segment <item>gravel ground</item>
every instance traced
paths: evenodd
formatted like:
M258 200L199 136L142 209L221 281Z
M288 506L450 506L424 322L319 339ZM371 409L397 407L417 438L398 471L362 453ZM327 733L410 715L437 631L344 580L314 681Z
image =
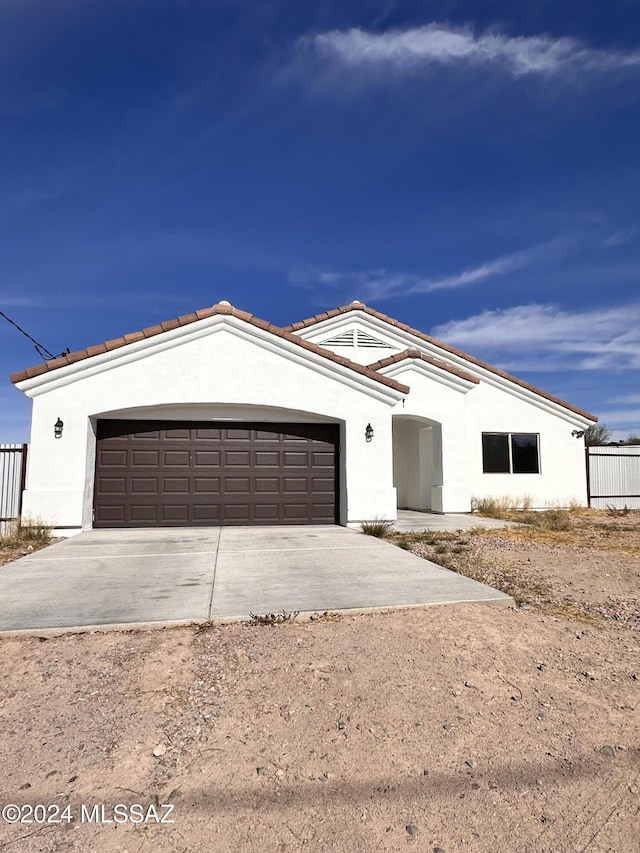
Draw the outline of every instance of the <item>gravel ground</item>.
M516 584L529 609L461 605L295 621L275 627L252 625L206 626L144 632L84 633L49 639L7 637L0 641L0 710L0 799L3 804L47 804L50 816L67 814L59 824L0 823L0 850L117 852L274 850L418 851L638 851L640 808L640 678L638 602L640 558L633 553L634 523L611 538L618 550L516 539L519 534L467 534L456 558L503 583ZM95 804L104 806L104 822L87 822ZM423 552L438 545L414 544Z

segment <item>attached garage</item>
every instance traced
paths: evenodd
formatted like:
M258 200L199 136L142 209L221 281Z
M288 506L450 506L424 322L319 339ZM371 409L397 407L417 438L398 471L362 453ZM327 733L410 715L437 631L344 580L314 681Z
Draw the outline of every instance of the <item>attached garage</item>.
M119 527L163 527L226 525L338 524L337 475L339 424L183 421L104 420L97 422L96 467L94 498L94 526L98 528Z

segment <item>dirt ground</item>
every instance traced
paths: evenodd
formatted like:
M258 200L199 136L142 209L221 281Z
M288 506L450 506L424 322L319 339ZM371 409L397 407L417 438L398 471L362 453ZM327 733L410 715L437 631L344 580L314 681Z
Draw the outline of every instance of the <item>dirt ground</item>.
M49 638L0 639L0 804L49 806L46 816L61 823L0 823L0 851L83 851L143 853L154 851L399 851L550 851L638 851L640 847L640 548L640 518L615 519L592 515L572 531L539 533L526 528L408 541L402 546L489 578L515 593L525 609L465 604L288 622L275 628L261 625L208 626L140 632L88 633ZM21 808L23 818L44 816Z

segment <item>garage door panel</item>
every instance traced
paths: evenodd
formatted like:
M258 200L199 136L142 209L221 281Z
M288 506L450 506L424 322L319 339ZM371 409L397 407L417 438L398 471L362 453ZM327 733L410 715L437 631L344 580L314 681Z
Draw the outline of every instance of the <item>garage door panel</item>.
M254 517L255 521L265 523L269 521L274 522L279 521L279 505L276 503L261 503L255 505Z
M206 523L215 525L220 522L220 510L221 508L219 504L197 504L194 506L193 519L194 523Z
M187 427L169 427L162 431L164 434L164 439L169 441L186 442L191 442L191 429Z
M158 495L160 491L158 480L159 479L154 477L150 478L145 478L131 477L131 494L151 494Z
M168 450L163 452L163 461L165 466L170 467L179 467L190 468L190 450Z
M206 493L217 495L221 495L220 482L220 478L202 477L194 477L194 491L199 494Z
M117 507L104 507L100 513L96 515L94 524L105 527L126 527L128 522L125 513L124 507L119 506Z
M182 494L189 494L190 490L189 477L180 478L172 477L163 477L163 489L164 493L173 494L177 493Z
M141 505L131 504L129 507L129 520L135 525L149 523L157 523L160 521L159 512L159 508L157 504L145 504Z
M226 431L226 439L233 442L238 441L249 443L252 439L251 430L243 428L228 428Z
M279 494L280 479L276 477L255 477L254 481L255 493L258 494Z
M224 494L236 494L247 495L251 493L250 484L251 481L249 477L225 477L223 481L224 483Z
M333 522L334 514L334 509L333 504L325 504L312 502L311 508L313 515L318 518L325 519L329 523Z
M333 451L311 451L311 465L314 469L324 467L333 470L334 464L334 455Z
M101 495L121 495L125 494L126 488L126 478L122 477L119 478L103 477L100 482L99 486Z
M283 503L284 517L284 521L300 521L308 517L308 508L306 503Z
M196 469L204 466L219 467L221 463L221 451L212 451L208 450L204 451L200 450L195 450L194 454L194 458Z
M161 439L161 435L159 430L152 430L142 432L134 432L126 437L132 444L146 442L144 443L155 442L159 442Z
M208 441L212 441L219 442L222 438L222 431L220 428L208 427L200 427L195 430L196 440L206 439Z
M157 468L160 461L160 453L156 450L142 450L133 448L131 452L131 465L135 467L148 467Z
M302 478L284 477L283 480L284 492L289 493L294 492L307 494L308 490L308 482L307 478Z
M336 522L336 467L338 428L334 424L270 424L244 423L236 426L195 422L98 421L95 497L95 527L138 527L237 524L331 524Z
M120 467L127 466L128 462L128 457L127 450L114 450L103 448L101 448L99 452L99 458L100 464L104 467L108 466L113 467Z
M185 524L190 521L189 506L187 503L173 504L165 503L160 506L161 520L166 523L175 523L180 522Z
M249 467L251 464L251 452L246 450L239 451L235 450L233 451L226 451L224 454L225 465L228 467Z
M228 502L222 505L223 520L243 524L249 524L251 520L249 503L240 504L228 503Z
M255 453L255 468L267 468L280 467L280 454L276 451L267 451L257 450Z
M267 430L255 430L255 441L261 444L266 442L280 444L283 438L282 434Z
M288 451L284 451L283 455L282 464L283 468L307 468L309 464L308 454L304 452Z
M333 478L327 477L312 477L312 491L315 493L322 492L333 493L335 490L335 482Z

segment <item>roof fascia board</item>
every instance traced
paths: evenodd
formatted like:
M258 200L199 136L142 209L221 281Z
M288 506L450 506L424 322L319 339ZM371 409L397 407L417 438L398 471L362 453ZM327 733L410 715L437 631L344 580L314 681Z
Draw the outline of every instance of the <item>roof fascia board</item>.
M558 406L545 398L522 389L516 385L511 385L508 389L511 395L545 412L561 418L573 426L588 427L592 422L568 409ZM410 369L405 367L404 370L394 370L393 368L404 367L404 362L399 362L394 365L379 370L378 372L402 382L402 374ZM414 359L414 366L431 376L429 378L437 378L435 372L438 368L431 366L432 373L428 371L429 364ZM447 378L451 375L451 379L465 385L465 391L480 386L447 373ZM500 383L486 382L501 390L506 390ZM405 377L406 384L411 384L410 377ZM444 380L442 384L450 384Z
M418 374L451 388L459 392L465 393L477 387L476 383L470 381L454 375L436 366L418 359L409 358L380 369L377 372L412 386L411 375ZM405 379L399 378L405 375Z

